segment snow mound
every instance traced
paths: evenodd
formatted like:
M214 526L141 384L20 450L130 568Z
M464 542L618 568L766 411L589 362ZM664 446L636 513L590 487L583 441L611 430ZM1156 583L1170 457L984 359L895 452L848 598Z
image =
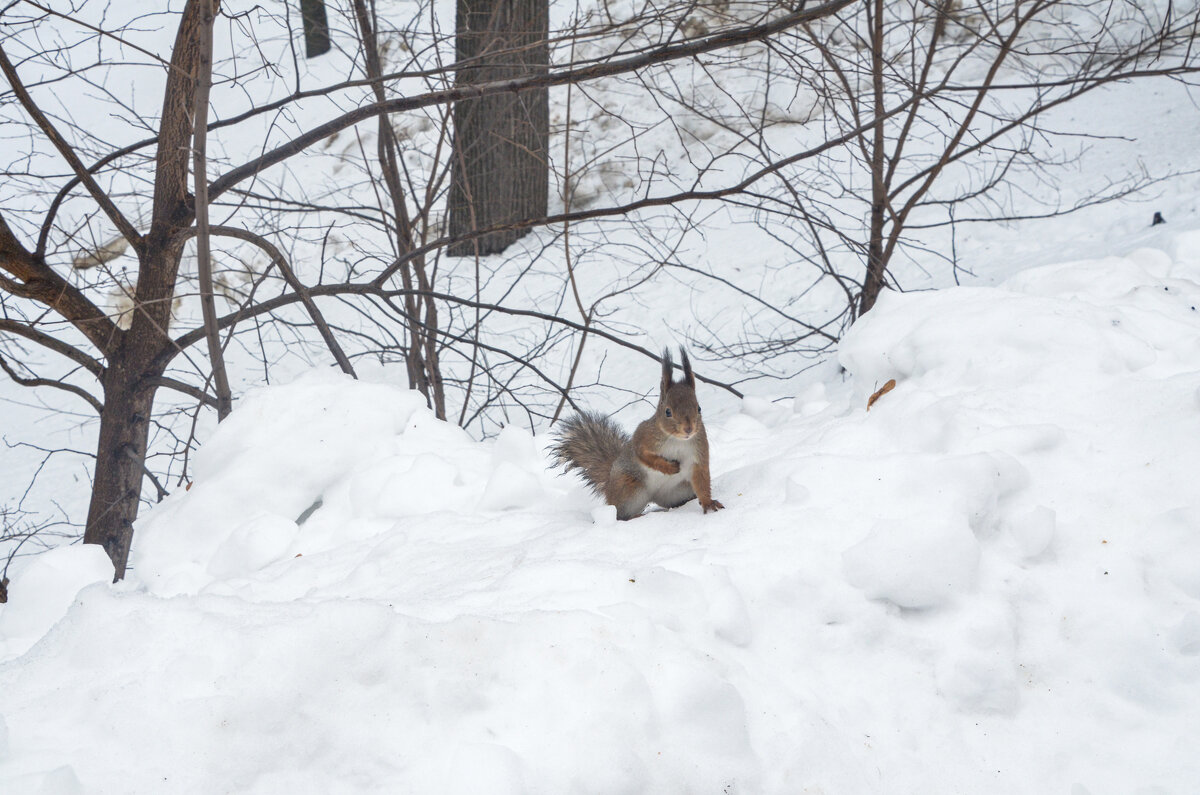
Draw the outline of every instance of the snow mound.
M15 584L10 603L0 608L0 660L24 652L51 629L66 614L81 589L98 582L111 582L113 575L112 565L101 547L93 545L56 547L24 561L25 565L16 567L12 574Z
M166 596L196 592L217 583L251 577L275 563L376 537L409 517L447 512L501 511L534 504L546 495L542 484L552 482L530 434L509 427L490 447L477 444L459 428L437 420L418 394L386 385L353 382L341 373L311 372L292 384L252 391L196 456L194 483L188 491L163 502L136 530L138 540L130 559L136 577L143 577L152 592Z
M577 480L548 471L543 440L513 426L483 443L434 418L415 394L320 372L248 395L200 452L191 491L177 493L139 520L129 580L111 587L92 549L57 550L13 572L13 602L0 608L0 792L606 792L1191 792L1200 772L1200 502L1199 235L1179 235L1173 250L1032 269L997 287L886 295L840 346L848 380L832 375L789 401L745 400L741 414L709 417L716 494L728 510L705 516L695 504L620 523ZM892 378L898 383L867 412L867 397Z

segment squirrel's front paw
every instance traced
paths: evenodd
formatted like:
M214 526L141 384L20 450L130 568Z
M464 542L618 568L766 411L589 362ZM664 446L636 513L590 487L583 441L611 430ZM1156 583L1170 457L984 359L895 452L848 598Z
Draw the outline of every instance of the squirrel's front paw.
M703 513L708 513L710 510L715 512L716 511L724 508L723 504L716 500L711 500L702 503Z
M677 474L681 471L680 462L673 459L664 459L665 463L664 473L671 475Z

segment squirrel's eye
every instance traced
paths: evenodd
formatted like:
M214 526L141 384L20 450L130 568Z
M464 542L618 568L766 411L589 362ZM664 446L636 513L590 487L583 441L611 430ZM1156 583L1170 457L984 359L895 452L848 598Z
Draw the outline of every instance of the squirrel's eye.
M665 411L665 416L667 417L671 417L672 415L672 411L670 408L666 408Z
M702 409L698 406L697 407L697 414L701 414L702 413Z

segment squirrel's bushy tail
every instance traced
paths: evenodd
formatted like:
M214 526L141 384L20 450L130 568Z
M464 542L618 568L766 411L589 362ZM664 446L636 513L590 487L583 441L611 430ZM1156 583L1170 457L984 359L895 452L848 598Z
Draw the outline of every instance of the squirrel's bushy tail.
M578 469L582 476L597 494L604 496L613 463L630 439L611 419L598 413L585 411L564 420L557 436L557 443L550 449L557 463L567 470Z

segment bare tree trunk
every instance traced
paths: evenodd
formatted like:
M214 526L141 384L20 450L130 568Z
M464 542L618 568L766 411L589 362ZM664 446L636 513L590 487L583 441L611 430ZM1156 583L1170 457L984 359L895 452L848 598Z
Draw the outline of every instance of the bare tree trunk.
M124 354L118 354L107 368L104 381L105 399L101 420L92 491L83 543L100 544L114 564L114 581L124 578L133 532L133 525L139 510L145 458L155 389L139 378L139 368L126 365Z
M306 58L313 58L328 52L331 48L331 42L328 24L326 6L324 0L300 0L300 5L306 49Z
M548 89L492 95L454 104L455 149L449 199L449 233L453 238L478 229L545 215L548 199ZM548 73L548 0L458 0L456 30L457 81L459 85L538 75ZM447 252L455 256L485 255L501 251L529 230L500 231L450 245Z
M873 307L884 285L886 263L884 255L884 233L887 187L885 180L884 79L884 59L883 0L874 0L873 4L868 6L871 26L871 44L872 54L871 67L874 120L870 165L872 188L868 236L868 262L858 312L860 317Z

